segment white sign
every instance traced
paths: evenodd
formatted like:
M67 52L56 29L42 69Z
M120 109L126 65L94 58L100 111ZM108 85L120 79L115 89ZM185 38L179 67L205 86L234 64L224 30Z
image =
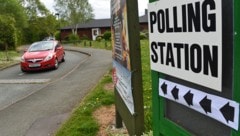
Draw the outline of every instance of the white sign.
M153 70L173 76L182 79L207 87L218 91L222 91L222 5L221 0L161 0L149 4L148 8L149 14L148 13L149 27L149 33L151 68Z
M237 102L217 96L213 95L191 88L163 79L159 79L159 95L168 99L176 102L186 106L201 113L214 119L236 130L238 130L239 122L239 105Z
M114 84L116 88L124 102L131 113L132 114L134 114L134 106L132 93L131 80L131 72L129 71L124 67L120 64L114 60L113 61L113 78Z

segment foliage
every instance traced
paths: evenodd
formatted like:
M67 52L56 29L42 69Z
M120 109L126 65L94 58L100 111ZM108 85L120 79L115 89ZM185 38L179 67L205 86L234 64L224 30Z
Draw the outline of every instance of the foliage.
M21 3L25 8L26 13L29 19L30 19L40 16L45 16L49 14L49 11L48 10L40 0L19 0Z
M142 40L147 39L147 35L145 33L141 32L140 33L140 40Z
M80 40L89 40L88 36L86 35L82 35L84 36L80 37Z
M96 38L96 41L100 42L101 40L102 42L103 36L102 35L98 35Z
M68 41L73 42L79 41L80 39L78 35L74 34L70 34L68 37Z
M24 31L26 42L33 42L41 40L45 37L52 36L54 36L54 34L56 30L58 22L56 20L55 16L51 15L48 15L44 17L36 17L29 20L29 27L24 29Z
M1 49L6 49L6 51L9 47L10 48L14 49L17 41L16 33L15 20L11 17L6 16L2 15L0 15L0 45Z
M105 40L99 41L93 41L85 40L81 40L81 43L76 45L74 43L74 46L78 46L87 48L88 47L100 49L104 49L111 50L112 48L110 41L103 41Z
M151 131L147 132L149 133L144 133L143 136L153 136L153 132Z
M6 52L0 51L0 69L5 66L7 65L11 65L10 64L18 62L19 64L19 60L14 59L18 57L19 57L20 53L19 55L19 52L18 52L11 50L9 51L8 52L9 58L6 57ZM10 60L7 60L8 59Z
M1 15L7 16L13 18L15 21L14 25L16 29L15 35L17 35L13 38L18 42L14 44L29 43L37 41L38 41L44 38L44 37L51 36L55 33L56 29L60 23L57 21L55 16L50 14L50 13L44 5L40 0L0 0L0 11ZM0 31L1 34L3 32L1 31ZM8 24L11 25L13 24Z
M61 18L67 21L70 25L74 25L75 27L73 33L75 33L76 34L78 26L79 23L83 23L88 21L92 19L94 17L93 10L91 6L88 2L88 0L55 0L56 4L55 7L56 7L55 9L58 13L60 17Z
M149 36L148 31L149 30L144 29L146 30L142 30L140 33L140 40L143 40L148 39Z
M150 53L148 44L149 46L148 40L141 40L141 52L142 70L143 88L144 107L145 130L146 131L152 130L152 86L150 64L149 53Z
M19 0L0 0L0 11L1 15L4 15L14 18L16 22L15 23L16 28L20 29L26 27L27 25L27 19L24 8L23 7L19 2Z
M105 90L104 85L112 82L112 81L110 73L107 73L102 79L99 83L90 94L89 93L81 103L79 107L74 111L71 117L61 128L57 133L56 136L73 136L77 135L82 136L93 136L97 134L98 128L99 127L96 121L92 116L92 113L98 108L105 105L105 106L112 105L114 102L114 95L113 91L111 91Z
M103 35L103 39L107 40L107 41L111 40L111 32L110 31L106 31Z
M14 21L15 22L8 25L14 25L14 26L16 30L15 36L16 35L13 39L17 41L11 41L11 42L16 44L20 44L20 43L22 39L22 28L28 27L27 26L27 17L25 11L25 10L21 4L20 5L19 0L0 0L0 12L2 16L6 16L13 19ZM4 32L1 29L0 33ZM12 26L7 26L10 27ZM15 43L16 42L18 43Z
M54 35L56 39L56 40L60 40L60 31L56 31Z

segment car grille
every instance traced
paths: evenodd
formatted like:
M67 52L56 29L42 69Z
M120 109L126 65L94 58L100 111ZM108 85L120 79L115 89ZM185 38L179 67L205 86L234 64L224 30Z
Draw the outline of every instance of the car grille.
M25 61L32 63L37 63L42 61L44 59L29 59Z

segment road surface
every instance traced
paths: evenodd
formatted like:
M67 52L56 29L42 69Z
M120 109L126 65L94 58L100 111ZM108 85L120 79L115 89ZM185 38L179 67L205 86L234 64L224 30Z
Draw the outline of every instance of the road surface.
M41 72L27 73L22 73L19 67L19 65L0 71L0 136L43 136L51 135L68 116L71 111L82 99L89 91L93 87L94 87L99 80L111 67L111 52L104 50L75 48L65 47L69 50L77 50L83 52L90 54L89 55L71 51L66 51L66 62L60 64L59 69Z

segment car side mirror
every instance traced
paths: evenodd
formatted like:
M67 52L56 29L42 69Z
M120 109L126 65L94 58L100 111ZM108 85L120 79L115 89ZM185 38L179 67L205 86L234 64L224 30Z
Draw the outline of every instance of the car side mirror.
M55 49L60 50L61 50L62 47L60 46Z

